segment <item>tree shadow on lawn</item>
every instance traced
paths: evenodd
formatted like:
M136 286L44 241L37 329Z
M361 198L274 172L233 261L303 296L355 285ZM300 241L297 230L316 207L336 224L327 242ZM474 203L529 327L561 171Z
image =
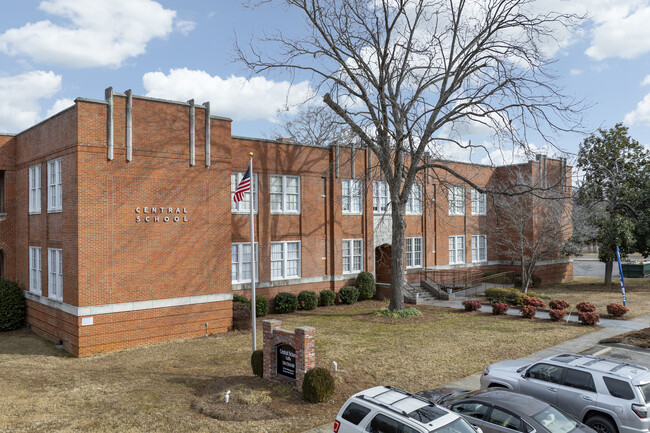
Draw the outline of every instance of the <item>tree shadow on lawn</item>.
M37 335L27 327L10 331L0 332L0 339L2 343L0 346L0 355L31 355L46 356L68 358L74 357L64 350L55 348L54 343L42 337Z

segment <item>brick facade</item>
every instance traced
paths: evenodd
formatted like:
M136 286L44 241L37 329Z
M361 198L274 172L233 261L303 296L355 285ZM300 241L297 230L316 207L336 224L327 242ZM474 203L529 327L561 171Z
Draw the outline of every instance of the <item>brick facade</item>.
M379 251L390 251L390 217L373 212L373 180L376 176L376 160L364 149L312 147L280 141L231 137L231 120L211 115L206 106L111 93L106 101L77 98L75 105L16 135L0 135L0 169L3 175L5 213L0 212L1 274L22 284L28 299L28 323L37 332L76 355L83 356L153 342L223 332L232 327L232 292L250 296L250 280L233 281L227 270L232 267L231 245L249 242L249 214L231 211L231 174L247 170L249 152L253 153L258 192L255 231L259 258L257 294L271 299L277 292L334 289L353 283L358 271L343 272L343 240L361 240L360 268L386 278ZM445 182L424 174L418 181L423 191L422 211L407 217L406 237L421 238L421 266L406 270L408 276L422 269L465 269L473 266L485 270L509 264L513 259L489 247L486 263L471 263L471 235L487 233L491 215L474 216L471 212L470 187L465 188L465 215L449 217ZM271 212L271 180L274 175L299 177L299 212L289 213ZM271 249L274 242L299 242L298 274L290 278L273 278ZM448 162L478 185L488 185L503 168ZM61 210L48 210L49 161L61 159ZM342 181L350 179L363 181L360 212L343 212ZM62 296L56 299L49 291L51 273L50 250L61 250ZM570 279L571 262L552 259L537 271L541 278ZM29 212L29 169L40 166L40 212ZM30 247L41 248L41 293L36 293L30 286ZM457 235L465 236L465 264L449 265L448 238ZM544 169L551 176L567 176L559 161L543 159ZM532 173L541 172L542 160L521 165Z
M274 381L278 381L291 384L298 390L302 390L305 373L316 366L315 353L315 339L316 329L312 327L297 327L293 332L281 329L281 320L272 319L263 321L263 377ZM277 347L284 344L291 346L295 351L295 381L284 376L277 371L278 362L277 355Z

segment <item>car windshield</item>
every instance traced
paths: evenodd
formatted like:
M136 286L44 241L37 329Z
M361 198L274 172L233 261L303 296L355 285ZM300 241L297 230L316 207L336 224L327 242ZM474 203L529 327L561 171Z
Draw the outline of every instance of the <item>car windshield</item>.
M534 419L552 433L567 433L579 426L579 422L555 408L551 406L549 406L532 417Z
M430 431L430 433L476 433L476 431L472 428L470 424L462 418L458 418L458 419L446 425L436 429Z
M640 385L639 388L640 389L642 394L644 397L646 403L650 403L650 383L648 383L646 384Z

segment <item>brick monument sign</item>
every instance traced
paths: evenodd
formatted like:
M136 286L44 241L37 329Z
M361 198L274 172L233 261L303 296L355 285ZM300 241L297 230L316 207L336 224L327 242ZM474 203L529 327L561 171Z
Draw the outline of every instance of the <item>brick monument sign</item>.
M301 391L305 373L315 366L315 327L299 327L292 331L280 329L282 323L279 319L263 320L263 377L267 379L290 384L297 389Z

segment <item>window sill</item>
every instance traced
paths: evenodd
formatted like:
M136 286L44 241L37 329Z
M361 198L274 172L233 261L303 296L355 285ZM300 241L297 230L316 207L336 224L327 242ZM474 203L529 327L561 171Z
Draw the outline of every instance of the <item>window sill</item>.
M299 276L291 276L293 277L279 278L271 278L271 281L285 281L298 280L302 278Z
M414 213L406 212L405 215L408 216L422 216L422 213Z
M464 212L463 214L457 213L456 213L450 213L449 216L465 216Z
M62 209L48 209L47 212L48 214L57 213L62 213Z
M361 212L351 212L343 211L342 214L344 215L357 216L361 216L364 214Z
M41 211L29 211L28 214L31 215L40 215L41 213Z
M300 215L300 214L299 210L298 212L294 211L290 212L272 211L269 213L272 215Z
M250 211L231 211L231 214L234 215L250 215ZM253 214L256 215L259 213L256 211L254 211Z

